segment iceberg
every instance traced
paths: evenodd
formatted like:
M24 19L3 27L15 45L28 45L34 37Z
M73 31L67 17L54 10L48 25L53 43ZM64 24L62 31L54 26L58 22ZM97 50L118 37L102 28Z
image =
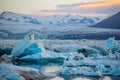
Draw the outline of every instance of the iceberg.
M106 40L105 47L107 49L111 50L113 52L117 51L119 48L119 44L115 41L115 37L110 37L110 38Z
M100 70L103 74L104 71L105 74L106 70L106 69L104 65L102 64L98 64L96 67L99 72Z
M25 36L25 37L19 44L18 43L14 49L13 47L12 53L13 57L22 57L27 55L38 54L39 53L44 54L45 52L45 51L44 47L42 43L37 43L34 39L34 34L32 33L28 34L30 35ZM42 54L42 56L43 56L43 55ZM39 55L39 57L40 57L40 56Z
M109 54L109 53L104 47L98 46L89 46L99 51L99 54L105 56Z
M115 53L115 57L116 59L120 59L120 53L116 51Z
M81 53L77 53L74 55L74 59L77 60L81 60L85 59L85 55L84 57L83 53L79 52Z
M45 50L44 46L42 42L38 42L35 40L34 39L34 33L33 32L29 34L25 36L26 37L22 40L21 41L21 42L17 44L15 48L13 48L12 53L12 55L13 59L24 60L32 60L44 58L66 58L71 54L69 53L57 53L49 51L45 51Z
M94 55L95 57L98 53L99 55L99 50L95 49L91 47L85 46L80 46L82 47L77 50L79 54L81 51L82 55L83 53L85 57L92 56Z

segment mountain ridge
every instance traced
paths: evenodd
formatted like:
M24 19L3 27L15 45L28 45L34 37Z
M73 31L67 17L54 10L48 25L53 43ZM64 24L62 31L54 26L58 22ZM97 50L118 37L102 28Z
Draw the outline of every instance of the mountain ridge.
M96 24L91 27L102 28L116 29L120 29L120 12L118 12L118 13L111 16Z
M102 19L98 17L89 17L85 16L73 15L68 14L66 15L59 15L45 16L36 16L34 15L20 14L12 12L5 11L7 12L2 12L0 16L0 23L3 24L32 24L47 25L59 25L57 26L62 25L70 25L83 24L92 25L96 23L101 21Z

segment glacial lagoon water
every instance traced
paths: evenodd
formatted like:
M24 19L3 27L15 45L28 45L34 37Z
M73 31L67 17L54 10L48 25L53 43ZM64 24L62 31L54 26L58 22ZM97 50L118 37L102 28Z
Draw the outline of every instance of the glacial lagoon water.
M47 80L120 80L120 77L107 76L99 77L95 77L81 76L57 76L57 77L50 79L44 79ZM63 67L61 66L63 65L56 64L52 64L44 65L36 64L22 63L24 62L20 63L22 62L18 63L17 65L22 66L35 68L40 70L40 72L46 73L53 72Z

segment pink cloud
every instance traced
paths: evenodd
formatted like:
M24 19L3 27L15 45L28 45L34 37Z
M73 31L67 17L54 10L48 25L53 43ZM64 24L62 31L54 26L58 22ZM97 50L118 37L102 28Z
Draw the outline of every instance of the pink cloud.
M48 10L50 11L46 10L40 10L32 12L35 14L44 15L52 15L59 14L63 15L66 14L81 15L85 14L89 16L90 15L92 14L97 15L112 15L118 12L120 12L120 1L118 0L111 0L109 1L95 2L81 3L74 4L68 5L58 5L57 9L53 10Z
M55 15L55 13L50 11L33 11L32 13L37 15L46 16Z

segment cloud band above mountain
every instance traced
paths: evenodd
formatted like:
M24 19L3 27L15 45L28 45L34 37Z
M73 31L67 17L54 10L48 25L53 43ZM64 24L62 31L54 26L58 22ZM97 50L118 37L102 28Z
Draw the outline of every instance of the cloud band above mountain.
M47 15L62 14L71 14L75 15L73 14L77 15L75 14L80 15L94 16L92 15L100 16L107 16L112 15L120 11L120 1L118 0L106 0L108 1L93 2L88 2L84 3L86 2L79 3L68 5L59 5L58 4L57 9L51 10L41 10L33 11L34 14L43 15Z

